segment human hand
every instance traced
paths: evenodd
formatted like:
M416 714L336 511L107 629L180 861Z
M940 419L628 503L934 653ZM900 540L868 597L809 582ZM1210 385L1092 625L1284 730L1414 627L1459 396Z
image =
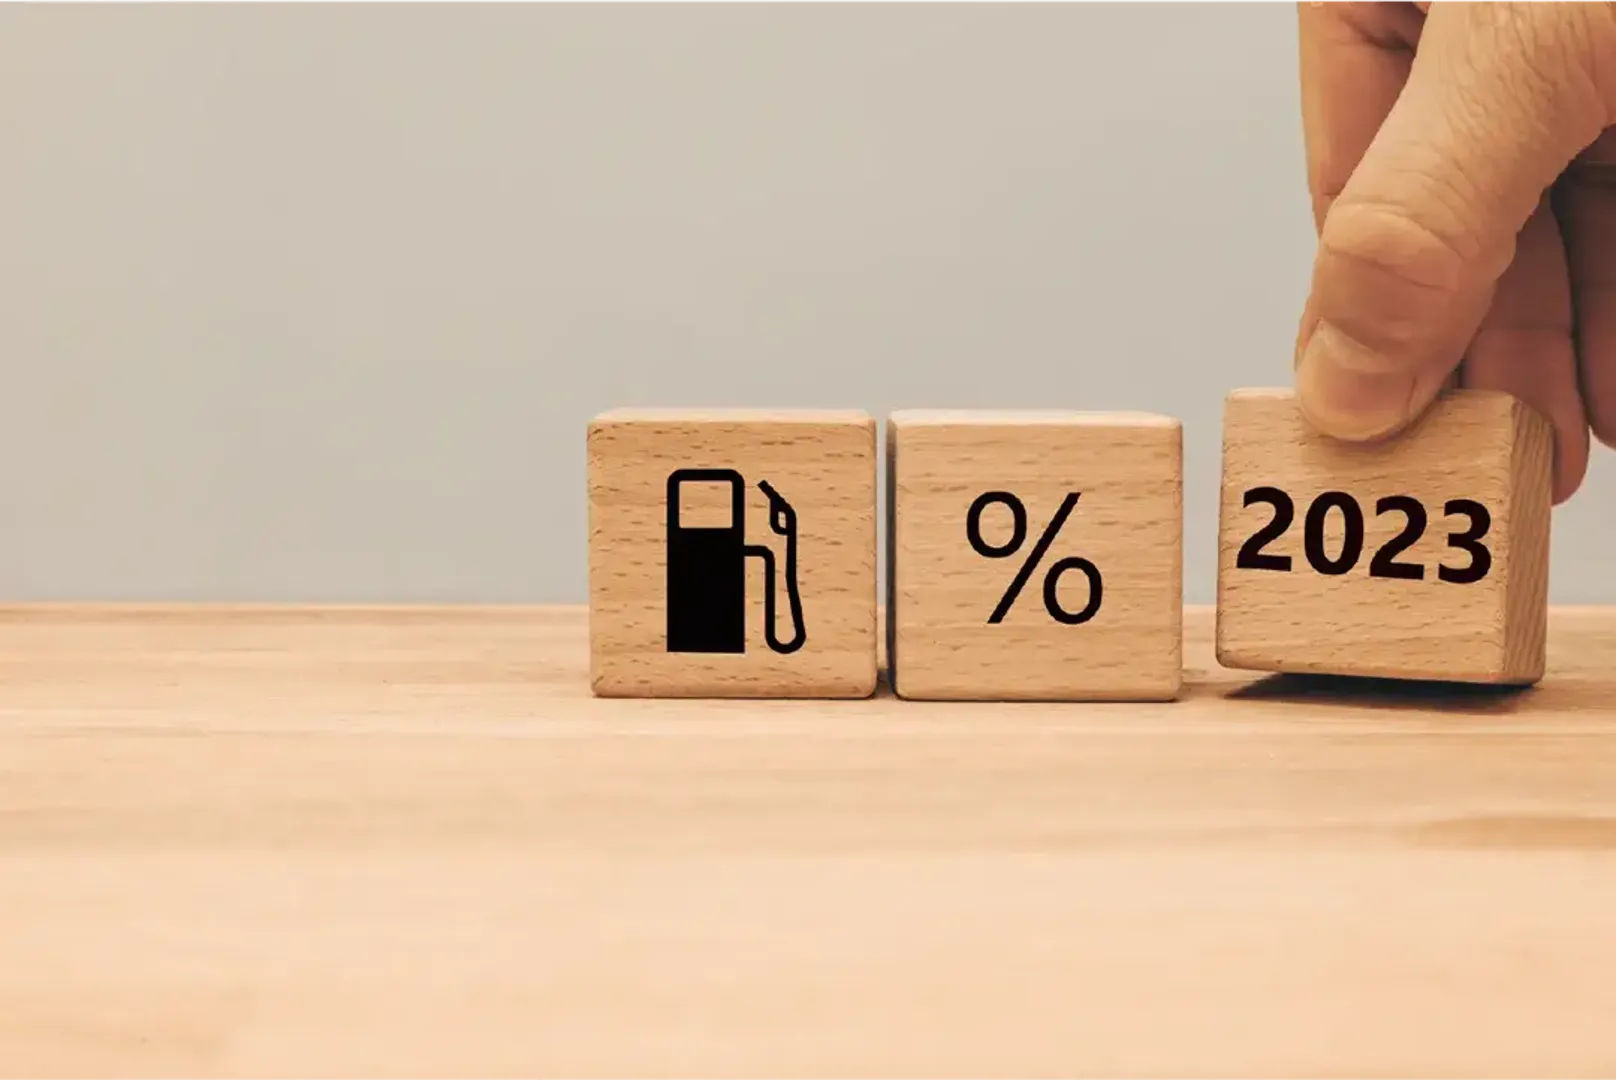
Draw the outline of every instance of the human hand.
M1302 3L1299 7L1301 81L1309 183L1320 241L1297 343L1295 380L1301 412L1318 430L1338 438L1370 442L1402 431L1448 385L1509 391L1552 421L1556 434L1554 500L1561 503L1579 488L1587 468L1590 434L1616 446L1616 132L1605 134L1616 119L1616 5L1604 3L1454 3Z

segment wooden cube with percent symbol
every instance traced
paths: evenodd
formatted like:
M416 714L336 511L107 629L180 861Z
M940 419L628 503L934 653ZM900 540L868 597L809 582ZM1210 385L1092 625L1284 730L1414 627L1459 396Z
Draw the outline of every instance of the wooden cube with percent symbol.
M1501 684L1530 684L1544 671L1551 502L1552 430L1545 419L1506 393L1451 390L1406 432L1378 444L1345 443L1318 434L1307 424L1289 390L1246 390L1232 393L1225 406L1216 651L1223 666L1246 669Z
M877 679L876 468L875 421L864 412L825 410L730 410L624 409L601 414L588 427L590 645L592 688L600 696L852 698L873 694Z
M1182 681L1182 430L1177 420L1147 414L1046 411L903 410L888 419L889 521L889 660L895 693L909 699L1061 700L1164 700L1176 697Z

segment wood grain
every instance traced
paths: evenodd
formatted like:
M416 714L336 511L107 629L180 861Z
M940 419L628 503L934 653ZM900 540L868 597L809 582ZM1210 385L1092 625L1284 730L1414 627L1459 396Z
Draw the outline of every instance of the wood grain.
M1251 676L1215 666L1210 610L1187 612L1184 693L1174 704L980 704L895 701L680 701L591 697L583 610L6 608L0 612L0 1068L5 1076L658 1075L720 1076L1421 1075L1604 1075L1616 1069L1616 717L1616 611L1563 609L1551 617L1547 677L1531 690Z
M913 699L1048 700L1168 700L1181 685L1182 541L1182 426L1176 419L1149 414L1022 410L902 410L888 419L891 630L892 681L899 695ZM988 621L1064 506L1069 512L999 623ZM1095 598L1085 569L1062 560L1087 559L1102 584L1089 620L1068 626L1046 608L1045 579L1055 573L1055 610L1072 617L1086 612ZM989 556L973 548L966 532L974 501L989 492L1015 498L1021 518L1004 499L980 507L978 527Z
M1543 674L1550 526L1552 431L1547 421L1505 393L1453 390L1398 439L1376 444L1348 444L1317 435L1302 418L1290 390L1245 390L1232 393L1226 403L1218 585L1219 657L1227 666L1269 671L1363 675L1503 684L1528 684ZM1295 514L1286 531L1265 546L1263 554L1290 560L1288 571L1238 567L1240 549L1277 515L1272 504L1245 500L1257 488L1276 488L1287 496ZM1470 500L1489 516L1479 540L1492 567L1477 581L1444 580L1444 572L1466 568L1475 556L1449 539L1475 530L1471 514L1451 508L1451 500ZM1372 575L1375 557L1411 524L1410 510L1380 503L1387 498L1411 499L1425 526L1394 560L1419 572L1419 579ZM1323 574L1303 551L1308 515L1327 494L1348 500L1322 515L1324 564L1340 559L1353 563L1339 574ZM1363 521L1361 555L1351 561L1344 543L1348 510Z
M593 687L603 696L708 697L864 697L874 692L877 677L876 476L875 421L857 410L619 409L598 416L588 428L589 549ZM785 581L789 575L787 541L771 529L771 508L760 482L770 483L795 511L803 639L797 652L775 653L766 641L768 568L754 553L744 559L744 653L668 652L668 483L671 472L691 468L734 470L738 477L744 539L749 548L771 553L777 601L773 621L777 642L790 647L794 639ZM707 521L737 516L709 499L687 508ZM718 608L717 590L703 589L700 605ZM681 488L694 501L701 484Z

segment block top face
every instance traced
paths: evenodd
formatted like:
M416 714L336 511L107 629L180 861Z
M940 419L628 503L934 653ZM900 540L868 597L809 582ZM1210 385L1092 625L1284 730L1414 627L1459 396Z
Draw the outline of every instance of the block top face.
M1169 430L1181 429L1181 422L1174 417L1144 412L1110 412L1046 409L1008 409L986 410L948 409L908 409L891 412L888 422L895 426L1062 426L1076 425L1104 427L1158 427Z
M1507 484L1518 430L1545 422L1511 395L1497 391L1450 390L1409 427L1393 438L1372 442L1349 442L1330 438L1315 431L1302 414L1293 390L1273 388L1252 388L1232 391L1226 399L1224 431L1225 454L1233 454L1236 468L1244 463L1244 447L1253 447L1259 456L1272 455L1272 443L1281 443L1294 468L1325 479L1332 470L1345 476L1382 477L1389 468L1413 482L1436 484L1453 482ZM1233 479L1226 470L1225 485Z
M1472 424L1494 424L1505 421L1530 423L1535 414L1519 400L1504 392L1468 389L1456 389L1448 391L1400 437L1376 443L1343 444L1337 440L1326 440L1325 445L1355 447L1358 451L1381 447L1393 453L1418 429L1433 425L1442 428ZM1264 410L1249 415L1268 415L1281 418L1301 417L1297 396L1291 388L1238 388L1226 396L1226 413L1247 410ZM1527 414L1524 421L1519 420L1521 413Z
M729 423L798 424L850 424L873 427L875 419L865 411L853 409L823 409L716 407L693 408L661 407L625 407L605 411L595 417L591 426L616 423Z

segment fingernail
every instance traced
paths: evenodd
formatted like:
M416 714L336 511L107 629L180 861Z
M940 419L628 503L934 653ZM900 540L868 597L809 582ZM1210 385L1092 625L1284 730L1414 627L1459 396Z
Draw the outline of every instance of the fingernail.
M1406 423L1413 394L1413 377L1397 369L1393 363L1327 323L1319 323L1303 352L1295 374L1299 405L1306 419L1326 435L1349 440L1365 440L1386 436Z

